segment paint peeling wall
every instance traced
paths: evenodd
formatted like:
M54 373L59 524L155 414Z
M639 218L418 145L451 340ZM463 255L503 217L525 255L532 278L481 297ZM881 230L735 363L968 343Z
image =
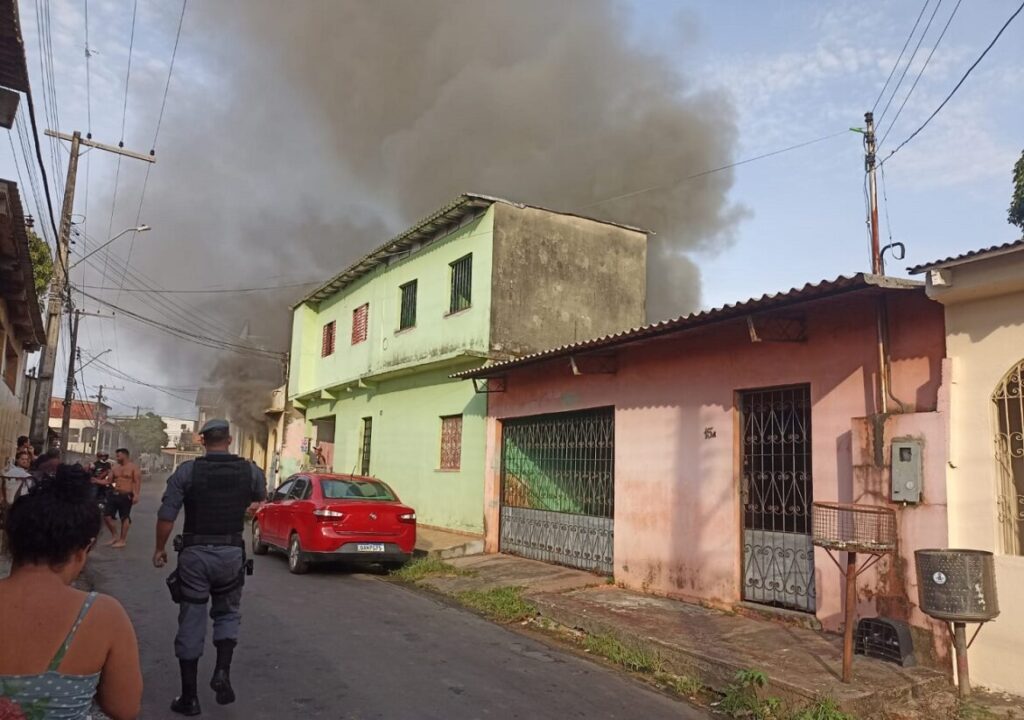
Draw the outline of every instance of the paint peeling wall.
M805 305L808 340L800 343L752 343L745 322L734 322L619 350L617 374L573 376L566 361L560 360L514 372L507 380L507 392L490 394L486 494L486 537L488 551L499 549L500 419L614 405L616 454L614 566L616 580L627 587L728 608L742 600L742 561L738 417L735 408L737 390L809 383L812 405L812 463L814 499L838 501L867 496L873 490L855 477L853 419L874 414L877 359L875 298L851 294ZM893 319L893 392L920 412L887 423L887 432L925 435L929 471L927 509L909 512L903 529L905 546L941 539L945 531L944 496L941 492L944 434L939 406L944 336L942 309L918 291L888 292L890 315ZM818 618L827 629L839 629L841 596L838 571L822 550L815 554ZM874 603L867 599L869 588L864 592L866 612Z

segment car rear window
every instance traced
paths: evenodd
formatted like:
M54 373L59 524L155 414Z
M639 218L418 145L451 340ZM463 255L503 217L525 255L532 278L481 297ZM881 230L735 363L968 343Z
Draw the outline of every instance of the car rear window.
M324 498L329 499L349 499L387 501L392 501L396 499L390 488L379 482L361 480L321 479L321 485Z

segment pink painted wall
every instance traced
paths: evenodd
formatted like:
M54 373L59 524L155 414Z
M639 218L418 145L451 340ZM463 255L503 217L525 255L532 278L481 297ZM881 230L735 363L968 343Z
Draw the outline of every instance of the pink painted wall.
M808 341L801 343L751 343L745 322L734 322L619 349L617 374L572 376L567 360L556 360L510 374L506 392L490 394L485 514L487 550L498 551L500 419L605 406L615 406L616 457L614 566L616 580L630 588L727 607L741 601L742 523L740 511L736 391L809 382L812 402L812 458L814 497L818 500L848 500L865 496L853 467L854 419L874 413L877 358L874 299L850 295L806 304ZM890 292L893 393L917 414L889 422L894 431L927 434L929 449L936 434L943 443L942 423L931 417L937 409L944 349L943 309L917 291ZM838 571L820 549L816 554L819 618L827 628L836 628L840 617ZM945 528L944 497L936 490L925 498L942 509L910 512L904 524L907 548L921 539L939 539L932 526ZM930 475L938 473L934 460L945 455L927 451ZM705 440L705 428L713 428L716 436ZM938 485L942 479L932 479L925 486Z

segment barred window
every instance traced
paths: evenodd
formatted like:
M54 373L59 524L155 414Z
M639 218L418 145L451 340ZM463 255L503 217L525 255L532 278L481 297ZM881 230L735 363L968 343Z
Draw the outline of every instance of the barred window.
M445 470L459 470L461 466L461 448L463 415L441 417L441 448L440 469Z
M332 321L323 325L322 336L322 348L321 352L323 358L332 355L335 349L336 321Z
M370 473L371 448L372 438L372 417L366 417L362 419L363 427L360 457L360 474L365 477L369 477Z
M351 339L351 344L354 345L367 340L368 324L368 315L369 303L360 306L353 311L353 315Z
M471 307L472 301L472 255L470 254L450 264L451 272L451 282L450 313L455 313Z
M416 326L417 302L417 291L418 281L414 280L405 284L400 287L401 295L400 320L399 329L402 330Z

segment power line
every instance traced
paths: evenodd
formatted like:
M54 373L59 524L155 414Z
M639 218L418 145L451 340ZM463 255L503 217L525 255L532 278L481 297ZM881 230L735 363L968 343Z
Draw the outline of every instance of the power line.
M166 389L162 386L144 381L128 374L110 365L94 356L90 360L105 369L116 379L128 382L156 390L176 399L186 402L194 402L194 398L190 398L179 395Z
M902 72L900 77L882 111L877 118L877 122L881 122L889 109L913 62L941 6L943 0L938 0L932 13L924 29L919 38L915 47Z
M669 188L690 180L702 177L798 149L834 138L847 133L850 129L845 129L834 133L739 161L686 176L670 183L643 188L638 190L607 198L598 201L578 208L578 210L584 210L613 201L626 199L653 191Z
M119 146L123 147L126 122L128 95L129 91L135 33L137 16L138 0L135 0L133 4L133 11L131 27L129 50L125 86L122 120L121 134Z
M89 40L89 4L88 0L84 0L85 47L84 51L86 71L87 120L87 138L91 138L91 79L90 64L91 52Z
M235 294L296 288L320 284L320 279L305 282L259 287L227 288L199 289L165 289L161 290L145 289L123 289L124 293L147 293L157 295L182 294ZM111 289L100 286L83 284L77 286L81 289L92 289L96 290Z
M169 66L167 81L165 85L161 106L156 126L152 147L155 150L162 123L175 63L176 56L180 40L187 4L187 0L183 0L182 7Z
M931 0L925 0L920 12L893 67L872 107L872 114L877 109L878 105L901 62L907 48L914 35L921 20Z
M921 126L896 147L882 162L883 164L917 136L946 105L988 53L1011 23L1024 9L1024 3L1022 3L1003 25L992 40L980 55L968 69L946 97L924 122Z
M916 88L921 78L949 28L963 0L958 0L954 8L941 32L914 81L911 87L901 104L879 143L879 147L881 147L891 132L896 122L900 116L910 97Z
M42 154L38 127L34 107L35 103L30 89L26 89L26 94L28 101L29 114L31 123L36 154L46 198L52 232L55 239L60 236L55 222L55 216L50 189Z

